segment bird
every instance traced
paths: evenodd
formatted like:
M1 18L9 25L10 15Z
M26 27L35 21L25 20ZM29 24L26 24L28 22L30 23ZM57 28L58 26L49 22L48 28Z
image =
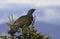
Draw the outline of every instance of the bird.
M15 26L7 33L14 35L12 34L16 33L20 26L21 29L22 28L23 28L24 25L28 26L27 27L32 23L33 19L33 12L37 9L30 9L27 14L18 18L14 23Z

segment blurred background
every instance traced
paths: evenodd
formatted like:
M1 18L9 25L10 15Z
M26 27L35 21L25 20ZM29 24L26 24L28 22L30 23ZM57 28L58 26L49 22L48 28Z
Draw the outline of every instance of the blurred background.
M37 9L36 10L33 15L34 16L36 16L35 27L38 31L44 33L42 34L47 34L51 36L51 39L60 39L60 0L0 0L0 35L8 35L8 33L7 33L9 29L9 28L6 23L9 22L8 17L8 15L9 17L12 13L14 17L14 20L18 19L20 16L27 14L28 10L33 8Z

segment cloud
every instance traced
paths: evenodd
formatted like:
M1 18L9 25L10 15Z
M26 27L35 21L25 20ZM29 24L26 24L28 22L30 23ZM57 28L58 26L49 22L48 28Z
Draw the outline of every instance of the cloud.
M43 11L44 11L44 15L42 16L38 15L37 18L38 21L47 22L49 23L60 24L60 10L58 8L57 10L55 6L55 8L50 7L52 8L44 8Z
M60 7L56 6L52 6L44 7L46 6L40 7L42 6L39 7L35 6L31 4L32 5L26 4L21 4L23 5L19 4L15 4L11 3L13 4L5 4L5 6L4 5L3 3L1 6L4 6L4 7L0 8L0 13L1 11L0 15L1 19L0 20L1 20L0 25L2 23L9 22L7 21L8 19L7 20L8 15L13 14L14 14L15 19L14 17L15 21L19 16L25 15L29 9L33 8L37 8L36 9L35 15L37 16L37 21L50 22L50 23L53 22L58 22L59 24L60 16ZM20 7L20 5L21 5L21 6ZM3 11L4 11L4 12L3 13Z
M12 14L7 13L3 14L3 18L1 15L0 20L0 24L6 23L9 22L8 16L12 16L10 15ZM13 15L15 21L18 17L16 15ZM6 14L6 15L5 16L5 14Z
M2 36L6 36L7 35L5 32L3 33L0 34Z
M55 1L51 0L47 1L49 0L0 0L0 6L2 3L2 6L1 7L5 5L6 4L29 4L37 6L60 6L60 1L58 0L53 0Z
M1 34L0 32L0 36L12 36L10 35L6 32L2 32Z
M5 23L8 21L5 19L0 19L0 24Z

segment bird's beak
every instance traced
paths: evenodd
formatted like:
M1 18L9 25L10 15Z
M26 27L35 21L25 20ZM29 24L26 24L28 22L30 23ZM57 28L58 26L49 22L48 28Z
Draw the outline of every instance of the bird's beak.
M37 9L31 9L31 11L35 11Z

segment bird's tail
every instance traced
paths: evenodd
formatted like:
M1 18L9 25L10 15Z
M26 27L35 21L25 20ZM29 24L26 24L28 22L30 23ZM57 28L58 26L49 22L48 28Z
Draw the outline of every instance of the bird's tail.
M16 33L16 30L10 30L9 29L8 34L13 35Z
M12 28L8 31L8 34L13 35L18 31L19 27L17 26L16 26Z

